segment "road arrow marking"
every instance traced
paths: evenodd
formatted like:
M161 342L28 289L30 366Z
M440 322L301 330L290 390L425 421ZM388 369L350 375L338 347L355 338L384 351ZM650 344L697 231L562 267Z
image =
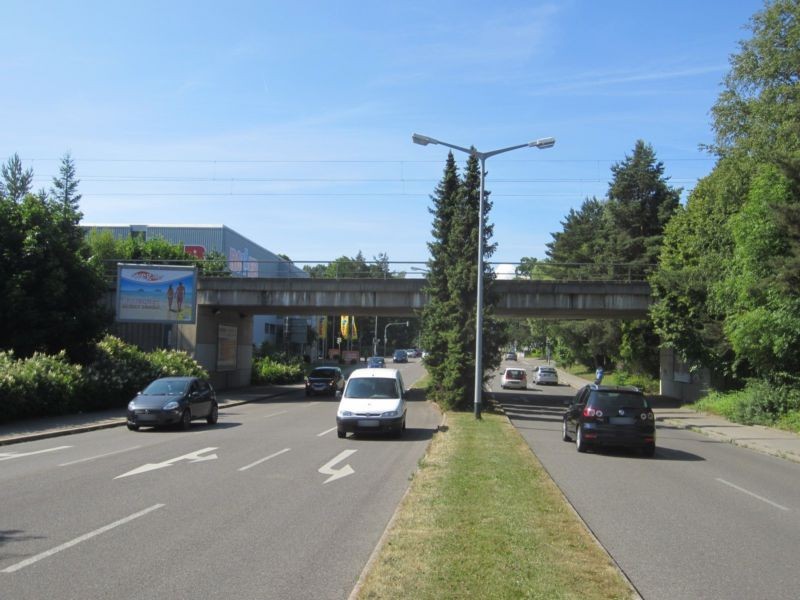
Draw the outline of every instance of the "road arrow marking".
M117 479L168 467L180 461L185 460L194 463L217 459L219 457L215 454L204 456L199 455L218 449L215 447L209 447L159 463L150 463L137 468L114 478Z
M34 455L56 451L70 448L73 446L61 446L36 451L21 453L9 452L11 453L0 453L0 461L8 460L22 457Z
M345 450L317 470L319 473L330 476L327 480L322 483L326 484L340 478L353 474L354 472L353 468L348 464L338 469L333 468L334 465L344 460L356 452L358 450Z

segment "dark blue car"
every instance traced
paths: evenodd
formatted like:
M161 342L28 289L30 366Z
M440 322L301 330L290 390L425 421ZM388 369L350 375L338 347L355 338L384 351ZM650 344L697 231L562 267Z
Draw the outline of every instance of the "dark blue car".
M170 425L179 425L184 429L189 429L192 419L204 418L210 424L215 424L218 419L218 407L214 390L208 382L196 377L167 377L154 380L127 405L127 428L136 432L141 426L156 427Z

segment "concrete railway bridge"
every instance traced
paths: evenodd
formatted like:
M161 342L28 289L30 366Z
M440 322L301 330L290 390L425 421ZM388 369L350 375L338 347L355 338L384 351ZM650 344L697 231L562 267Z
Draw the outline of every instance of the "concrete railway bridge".
M253 335L253 315L344 315L395 317L414 317L427 302L424 279L363 279L269 278L226 277L222 278L199 278L197 290L197 317L195 325L175 325L173 345L193 355L211 374L213 384L220 389L250 384ZM651 299L649 284L640 282L496 280L493 285L499 297L496 315L523 318L581 319L592 318L635 319L646 317ZM226 332L226 343L230 344L231 334L235 327L236 366L232 369L229 361L225 368L218 368L221 332Z

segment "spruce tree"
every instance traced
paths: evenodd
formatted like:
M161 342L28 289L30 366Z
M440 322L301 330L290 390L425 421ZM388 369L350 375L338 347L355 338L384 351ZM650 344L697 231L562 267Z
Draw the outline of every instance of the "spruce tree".
M427 266L428 271L424 290L428 296L428 301L422 312L422 345L427 350L426 366L431 376L431 384L429 392L431 399L447 407L448 403L443 383L447 374L444 365L448 351L448 334L454 322L450 310L451 297L448 287L448 272L454 259L451 241L451 230L456 210L457 196L460 184L456 165L452 152L448 154L442 179L431 197L434 207L429 209L433 217L432 237L434 241L428 243L430 255Z

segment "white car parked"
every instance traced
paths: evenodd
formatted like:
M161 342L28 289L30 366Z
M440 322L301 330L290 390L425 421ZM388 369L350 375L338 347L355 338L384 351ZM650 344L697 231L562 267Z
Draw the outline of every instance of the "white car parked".
M338 438L345 438L348 432L370 433L375 432L388 432L400 438L406 426L406 399L407 391L404 387L401 375L397 369L385 368L370 368L355 370L350 376L343 392L336 395L340 398L336 419Z

